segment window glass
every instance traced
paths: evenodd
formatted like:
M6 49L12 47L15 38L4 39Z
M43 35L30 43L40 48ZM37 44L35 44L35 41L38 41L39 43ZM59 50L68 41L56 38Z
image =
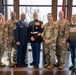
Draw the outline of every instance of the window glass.
M22 5L51 5L52 4L52 0L19 0L19 4Z
M34 11L38 12L38 19L44 22L45 24L47 21L47 16L46 18L47 14L47 13L51 13L51 9L53 8L49 7L24 7L20 6L19 9L19 16L20 16L22 12L26 13L26 20L29 22L33 20L33 15Z

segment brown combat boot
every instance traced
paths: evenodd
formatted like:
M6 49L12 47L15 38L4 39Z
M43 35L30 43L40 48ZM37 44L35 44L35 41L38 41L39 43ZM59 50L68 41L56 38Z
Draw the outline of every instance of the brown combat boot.
M56 62L58 63L54 64L55 67L59 67L60 66L60 62Z
M60 64L59 68L61 71L64 67L64 64Z
M47 63L43 66L46 68L49 64Z
M51 70L53 67L53 65L51 64L47 66L47 69Z

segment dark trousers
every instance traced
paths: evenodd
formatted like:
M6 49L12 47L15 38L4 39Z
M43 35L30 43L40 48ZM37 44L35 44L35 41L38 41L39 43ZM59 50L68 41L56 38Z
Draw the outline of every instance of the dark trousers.
M32 51L33 62L38 65L40 61L40 43L31 43Z
M25 64L26 61L25 56L26 58L26 54L27 50L26 52L27 48L27 43L19 45L17 47L17 64Z
M76 54L76 42L72 42L71 41L70 46L71 58L72 64L75 64L75 60Z

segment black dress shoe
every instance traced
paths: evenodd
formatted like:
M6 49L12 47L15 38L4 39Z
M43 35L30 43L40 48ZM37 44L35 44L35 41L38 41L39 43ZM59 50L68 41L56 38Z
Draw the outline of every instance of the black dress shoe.
M23 66L27 66L29 65L25 63L24 65L23 63Z
M24 65L22 64L16 64L16 67L22 67Z
M30 65L35 65L35 62L31 62L33 63L30 63Z
M35 63L34 68L39 68L39 66L40 65L36 64Z

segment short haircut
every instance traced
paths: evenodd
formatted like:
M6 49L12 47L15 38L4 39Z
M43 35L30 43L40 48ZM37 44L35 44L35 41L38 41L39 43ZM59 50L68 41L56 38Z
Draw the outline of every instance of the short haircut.
M52 15L52 13L48 13L47 15L50 15L48 14Z

